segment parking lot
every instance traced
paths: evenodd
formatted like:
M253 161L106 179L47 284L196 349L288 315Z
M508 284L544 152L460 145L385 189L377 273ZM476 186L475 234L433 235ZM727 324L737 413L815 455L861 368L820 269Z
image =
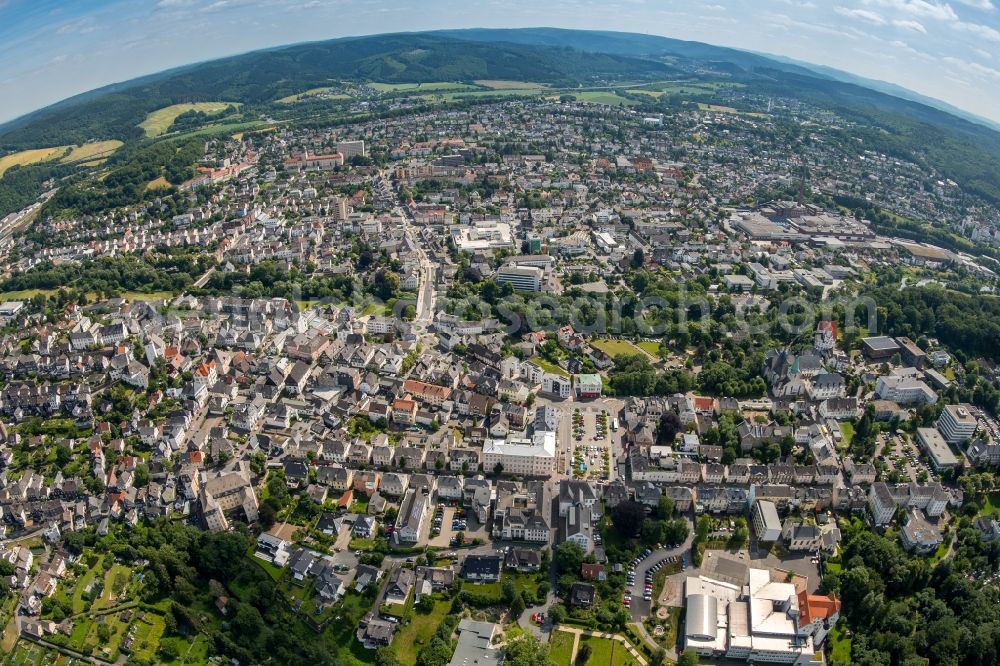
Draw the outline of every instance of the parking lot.
M431 522L431 527L430 536L428 544L435 547L448 547L455 532L452 528L452 520L455 514L456 508L451 506L439 507L435 508L434 516ZM436 527L440 527L440 532L435 535Z
M612 437L617 434L612 429L616 417L600 407L588 408L574 407L570 421L572 432L573 458L572 463L572 472L575 477L608 480L614 478L613 452Z
M908 481L918 481L918 477L925 476L920 473L925 472L927 480L936 479L937 475L921 456L918 446L915 442L906 442L898 435L889 435L886 440L885 445L882 450L883 461L892 469L900 472Z

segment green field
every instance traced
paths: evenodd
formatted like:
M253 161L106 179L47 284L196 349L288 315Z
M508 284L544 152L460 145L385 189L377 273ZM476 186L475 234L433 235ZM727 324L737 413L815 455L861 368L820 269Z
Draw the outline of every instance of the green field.
M85 588L96 578L98 574L103 574L103 570L101 563L103 556L100 556L94 567L90 569L80 577L75 586L72 599L72 613L81 613L89 608L90 602L83 598Z
M627 98L618 95L613 92L605 91L584 91L571 93L577 100L581 102L614 106L636 106L641 102Z
M543 89L547 87L546 85L534 82L505 80L477 80L473 82L483 87L493 90L520 90Z
M646 341L641 341L634 344L654 357L659 357L660 349L660 344L656 342Z
M393 640L392 649L398 661L405 666L412 666L416 664L418 652L434 635L442 621L449 612L452 603L447 600L436 600L432 611L425 615L415 608L408 624L398 631Z
M139 126L145 131L147 137L155 137L167 131L177 117L183 113L190 111L200 111L206 113L215 113L226 109L232 103L224 102L200 102L196 103L185 103L168 106L149 113ZM232 106L240 106L234 102Z
M854 434L854 427L852 423L848 422L840 422L840 428L842 435L842 445L845 447L850 447Z
M590 636L580 636L580 645L589 644L592 649L592 653L584 666L634 666L638 663L629 653L623 644L615 640Z
M541 368L546 372L564 377L571 376L564 370L561 367L541 358L536 357L530 360Z
M643 350L631 342L626 340L599 339L590 341L591 346L604 352L613 358L621 355L630 354L643 354Z
M449 91L457 91L466 90L470 91L479 90L476 86L462 83L452 82L403 83L387 83L374 82L366 84L376 91L389 93L400 92Z
M574 635L570 633L562 631L553 631L551 635L550 644L550 659L558 666L571 666L572 655L572 651L574 640Z
M134 635L133 652L139 658L152 662L164 631L165 627L163 616L152 613L146 613L141 621L137 622Z

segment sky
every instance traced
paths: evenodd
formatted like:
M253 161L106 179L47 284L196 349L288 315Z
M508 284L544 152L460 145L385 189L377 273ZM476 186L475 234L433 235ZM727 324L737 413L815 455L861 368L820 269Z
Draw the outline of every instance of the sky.
M780 55L894 83L1000 123L1000 0L483 0L137 0L0 0L0 123L92 88L181 65L273 46L353 35L468 27L554 27L641 32Z

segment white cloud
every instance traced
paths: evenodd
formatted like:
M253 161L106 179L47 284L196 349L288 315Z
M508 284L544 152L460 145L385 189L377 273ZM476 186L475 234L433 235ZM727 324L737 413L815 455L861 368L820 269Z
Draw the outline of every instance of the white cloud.
M956 57L948 56L941 59L942 61L951 65L964 72L992 78L1000 79L1000 70L985 66L979 63L967 61Z
M995 5L993 4L992 0L956 0L962 4L974 8L986 11L992 11L996 9Z
M74 21L69 22L62 25L56 30L57 34L63 35L72 34L84 34L96 31L99 27L95 19L91 16L87 16Z
M157 8L162 8L167 9L188 7L197 4L199 0L159 0L157 3Z
M909 14L914 16L943 21L957 21L959 17L948 3L940 3L935 0L865 0L865 4L891 8L897 11Z
M892 21L892 24L897 27L927 35L927 30L919 21L908 19L898 19Z
M862 20L875 25L885 25L886 21L882 16L875 12L863 9L855 9L837 6L834 11L841 15Z
M972 34L994 43L1000 43L1000 31L986 25L964 22L959 22L954 25L956 29Z

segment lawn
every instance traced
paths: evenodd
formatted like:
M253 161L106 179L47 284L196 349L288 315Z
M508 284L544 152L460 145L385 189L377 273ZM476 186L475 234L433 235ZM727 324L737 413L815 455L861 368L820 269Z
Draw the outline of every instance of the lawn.
M584 91L570 93L580 102L599 104L613 106L637 106L640 102L628 98L622 97L612 92L600 91Z
M623 644L615 640L590 636L580 636L580 647L588 643L592 649L592 653L585 666L633 666L637 663L627 650Z
M655 358L659 358L660 347L660 343L656 342L648 341L641 341L634 344L642 349Z
M74 614L83 612L90 607L91 602L83 598L84 591L91 581L93 581L99 573L103 573L103 569L101 565L103 558L102 554L93 567L83 574L78 580L75 586L72 599L72 611Z
M93 610L102 610L123 603L127 598L128 590L131 579L131 571L127 566L120 564L114 564L106 573L104 579L104 589L100 598L93 606Z
M852 423L848 422L840 422L840 428L842 436L841 445L845 448L850 447L854 434L854 427Z
M16 166L22 166L41 163L52 160L64 154L72 146L59 146L55 147L26 150L14 153L0 157L0 178L10 168Z
M574 635L570 633L562 631L553 631L551 635L550 644L550 659L558 666L571 666L573 642L574 642Z
M987 493L979 515L991 515L997 518L1000 518L1000 492Z
M161 615L153 613L146 613L141 621L136 623L135 638L133 650L136 657L150 662L154 661L155 654L165 629L164 619Z
M273 580L278 581L281 577L284 571L284 569L271 563L254 556L256 545L253 543L245 555L259 566L264 569Z
M232 103L224 102L199 102L197 103L188 103L176 104L159 109L148 114L139 127L143 129L147 137L156 137L167 131L177 117L183 113L190 111L200 111L206 113L215 113L226 109ZM233 102L232 106L239 106Z
M415 609L409 623L397 632L393 640L392 648L397 660L405 666L413 666L416 662L418 652L434 635L439 625L450 610L451 602L447 600L436 600L431 613L424 614Z
M546 372L564 377L568 377L571 375L557 365L539 357L535 358L531 359L531 362L536 364Z
M851 650L852 640L845 635L840 625L836 625L829 633L829 640L831 647L831 656L830 663L833 665L846 665L851 663Z
M591 346L596 348L604 352L613 358L621 355L632 354L642 354L644 351L631 342L626 340L597 339L590 341Z
M503 580L510 580L514 583L515 589L518 594L526 590L531 597L537 597L539 581L537 574L525 573L505 573L501 576Z
M100 158L105 158L109 156L119 149L124 143L117 140L108 140L87 143L73 148L61 161L65 163L72 162L83 162Z

